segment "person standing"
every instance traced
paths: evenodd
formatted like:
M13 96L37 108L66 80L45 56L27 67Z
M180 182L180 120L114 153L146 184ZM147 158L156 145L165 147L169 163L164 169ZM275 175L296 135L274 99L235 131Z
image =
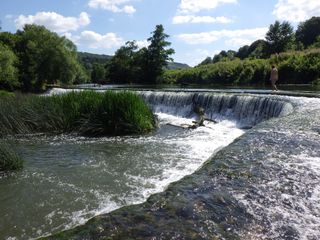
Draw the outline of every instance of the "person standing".
M270 75L270 79L272 87L273 90L278 91L277 86L276 88L276 83L278 80L278 71L276 67L274 66L276 65L272 65L271 73Z

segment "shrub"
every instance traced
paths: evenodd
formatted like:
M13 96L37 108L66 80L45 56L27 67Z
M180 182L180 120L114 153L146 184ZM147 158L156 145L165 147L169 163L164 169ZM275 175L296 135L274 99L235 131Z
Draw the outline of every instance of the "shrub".
M311 49L311 50L287 52L273 55L268 59L248 59L242 60L236 59L231 61L227 61L207 64L193 68L171 71L167 71L165 75L165 81L172 83L179 83L183 82L201 84L201 83L218 84L235 84L250 85L255 84L264 85L269 77L271 64L276 64L279 71L279 82L282 84L307 84L316 82L320 77L320 49Z

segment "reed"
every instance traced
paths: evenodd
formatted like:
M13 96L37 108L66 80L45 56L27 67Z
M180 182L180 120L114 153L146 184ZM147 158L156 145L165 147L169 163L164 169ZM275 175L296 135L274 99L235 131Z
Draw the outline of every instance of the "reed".
M154 116L149 108L139 96L130 92L114 92L108 91L103 93L99 93L94 91L82 91L80 92L71 92L66 94L49 96L19 96L12 98L0 98L0 135L4 136L10 134L50 133L50 134L69 133L76 133L81 135L90 136L123 135L126 134L138 134L147 132L152 130L155 126Z
M12 171L22 169L23 165L23 160L13 151L11 149L8 145L2 142L0 142L0 172L5 171Z

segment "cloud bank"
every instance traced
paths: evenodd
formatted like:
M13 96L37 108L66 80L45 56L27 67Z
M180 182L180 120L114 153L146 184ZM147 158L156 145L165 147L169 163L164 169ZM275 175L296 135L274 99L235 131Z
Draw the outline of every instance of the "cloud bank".
M284 20L292 22L299 22L304 21L312 17L313 16L319 16L320 14L320 1L318 0L278 0L277 4L275 6L273 13L279 20Z
M90 0L88 4L90 8L99 9L99 8L110 11L116 13L121 13L132 14L136 12L136 9L131 5L124 5L132 0Z
M90 23L90 19L89 15L85 12L80 13L79 17L78 18L74 17L65 17L57 13L53 12L39 12L34 15L27 15L29 16L20 15L15 21L16 26L18 29L22 29L26 24L33 24L42 25L49 29L49 30L54 31L60 33L64 33L70 31L75 31L82 27L86 26Z
M241 39L242 43L264 38L265 35L268 30L267 26L262 28L245 29L231 30L225 30L205 32L200 33L182 34L175 36L179 39L188 44L196 45L199 44L210 44L221 39L226 39L226 43L232 44L239 43Z

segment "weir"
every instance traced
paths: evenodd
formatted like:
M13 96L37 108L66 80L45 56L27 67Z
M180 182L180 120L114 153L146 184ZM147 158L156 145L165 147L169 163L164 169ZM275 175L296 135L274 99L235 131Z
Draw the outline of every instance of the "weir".
M214 155L197 171L177 182L170 184L164 192L152 195L145 203L124 207L115 211L93 218L84 225L48 238L51 239L101 239L105 238L116 239L320 239L320 207L318 203L320 196L320 130L319 126L320 112L320 99L311 98L265 95L186 92L165 92L141 91L141 95L155 111L165 112L182 116L192 116L192 104L195 102L204 108L206 116L216 120L228 119L235 120L244 127L253 127L231 144Z
M205 111L205 117L214 120L219 120L226 119L235 121L242 127L251 127L265 120L275 117L279 117L287 115L293 110L292 104L286 100L278 97L253 95L237 94L211 93L179 92L144 91L139 93L149 105L150 105L154 112L163 112L183 117L193 117L195 114L192 108L196 105L203 108Z

